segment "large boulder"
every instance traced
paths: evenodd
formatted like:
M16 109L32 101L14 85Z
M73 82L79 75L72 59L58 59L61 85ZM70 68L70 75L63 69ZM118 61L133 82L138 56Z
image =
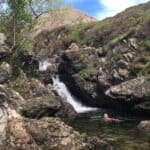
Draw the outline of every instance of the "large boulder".
M106 91L106 95L115 99L123 99L127 101L132 101L136 100L141 99L144 101L144 100L148 100L150 96L150 88L149 90L150 82L150 77L146 77L143 76L139 77L138 77L134 79L129 80L120 84L113 86L112 86Z
M137 127L139 131L139 132L141 135L150 137L150 120L144 120L146 121L141 121Z
M142 112L146 114L150 113L150 107L149 109L150 104L150 100L149 102L150 96L150 77L148 76L145 77L143 76L139 77L138 77L114 86L111 87L104 93L108 96L114 101L118 101L118 102L123 104L127 104L131 107L133 112Z
M60 98L60 97L52 95L48 95L48 96L37 97L26 100L26 102L21 112L22 115L29 118L34 118L36 119L44 117L57 117L62 118L60 119L66 122L69 122L75 118L77 114L74 109L69 103L65 102L63 102Z
M27 100L25 105L24 106L22 111L22 115L29 118L40 118L44 116L55 116L56 113L60 110L61 104L57 97L51 96L50 95L48 96L38 97Z

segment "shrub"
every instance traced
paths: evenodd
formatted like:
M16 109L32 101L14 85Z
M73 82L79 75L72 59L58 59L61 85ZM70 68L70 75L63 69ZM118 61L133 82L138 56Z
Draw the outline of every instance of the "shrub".
M141 42L140 45L141 50L150 52L150 40L145 40Z
M83 49L81 48L80 48L78 53L79 55L80 60L81 59L84 58L85 53Z
M148 75L149 74L150 76L150 62L148 62L141 71L140 73L143 75Z
M73 26L72 30L69 35L70 38L75 41L78 42L82 41L83 35L82 34L84 30L86 27L86 25L81 23L78 24Z

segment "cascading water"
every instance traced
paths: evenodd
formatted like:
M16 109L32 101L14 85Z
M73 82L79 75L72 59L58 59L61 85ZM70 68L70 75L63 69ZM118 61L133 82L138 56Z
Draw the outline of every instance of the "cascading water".
M61 98L67 102L71 104L76 111L78 113L82 113L92 111L96 111L97 109L98 108L93 108L84 106L80 103L75 100L75 99L71 94L64 83L60 81L59 77L57 75L56 77L52 77L54 89L56 90ZM49 67L53 65L47 60L42 60L44 61L40 61L39 64L39 71L46 71L48 68Z
M40 61L39 64L39 71L46 71L48 67L50 67L52 64L47 60L42 60L44 61Z
M77 113L82 113L92 111L96 111L97 109L98 108L93 108L84 106L80 103L75 100L75 99L71 94L64 83L60 81L59 77L57 75L56 77L52 77L54 89L58 92L59 96L63 98L62 99L67 101L67 102L71 104Z

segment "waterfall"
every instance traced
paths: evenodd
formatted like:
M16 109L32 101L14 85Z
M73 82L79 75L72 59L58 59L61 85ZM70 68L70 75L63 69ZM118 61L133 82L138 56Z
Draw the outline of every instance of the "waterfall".
M71 104L77 113L82 113L92 111L96 111L97 109L98 108L93 108L85 106L84 106L79 102L75 100L75 99L71 94L64 83L60 81L60 80L58 76L54 77L52 77L54 89L55 89L60 97L65 101L66 101Z
M48 60L42 60L44 61L40 61L39 64L39 71L46 71L48 67L52 65Z

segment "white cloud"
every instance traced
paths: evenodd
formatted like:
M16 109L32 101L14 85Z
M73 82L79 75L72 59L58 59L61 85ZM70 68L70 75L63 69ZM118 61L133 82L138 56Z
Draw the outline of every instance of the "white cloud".
M142 3L149 1L150 0L99 0L100 5L103 5L104 9L102 12L100 9L100 11L96 13L95 17L99 19L100 20L106 17L108 17L113 16L122 11L131 6L133 6L137 4Z

